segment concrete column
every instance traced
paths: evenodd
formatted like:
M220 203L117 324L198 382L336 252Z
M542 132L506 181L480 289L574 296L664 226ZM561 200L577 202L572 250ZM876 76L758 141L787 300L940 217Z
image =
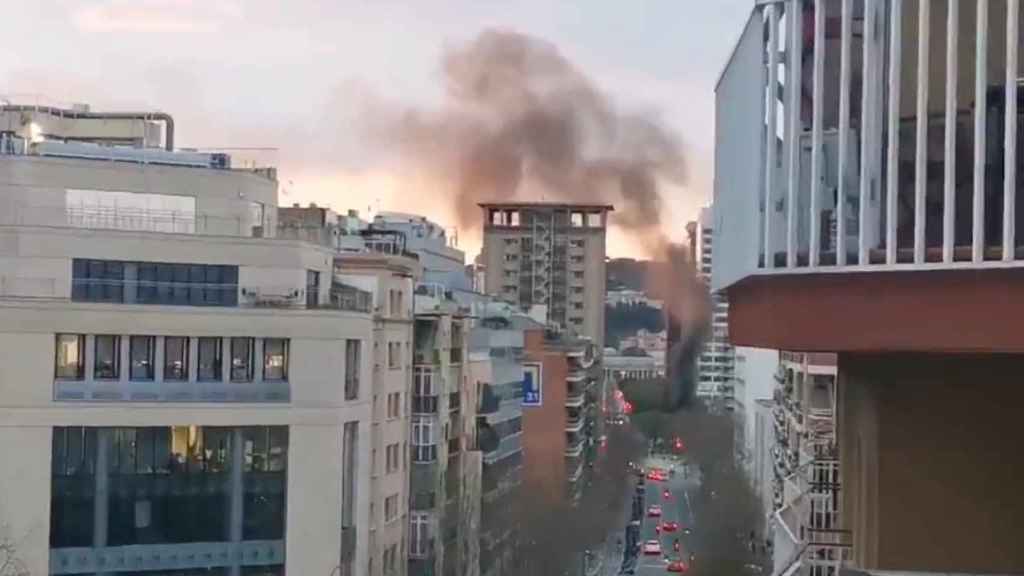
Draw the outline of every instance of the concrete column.
M229 486L230 494L230 502L228 523L229 539L234 544L240 543L243 538L243 527L244 487L243 483L244 465L244 441L241 427L232 430L230 476ZM230 576L241 576L240 556L236 556L233 560L228 572Z

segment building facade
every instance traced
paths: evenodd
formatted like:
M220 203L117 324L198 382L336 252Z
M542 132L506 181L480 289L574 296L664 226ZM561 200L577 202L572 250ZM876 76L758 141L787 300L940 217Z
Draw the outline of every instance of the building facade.
M613 208L608 205L535 203L490 203L481 205L484 219L483 262L486 278L486 292L518 306L527 312L536 307L542 310L547 323L588 338L603 351L606 290L605 241L608 214Z
M170 119L164 115L166 149L148 147L155 127L145 118L103 124L104 114L90 112L81 125L73 122L82 111L23 110L5 106L0 161L0 332L6 362L0 370L0 451L17 464L0 467L0 522L17 566L32 574L150 573L179 575L200 568L211 574L354 574L367 560L370 419L371 321L368 294L334 281L333 252L311 244L274 238L278 192L273 170L233 170L226 156L173 151ZM91 130L102 123L104 129L90 142Z
M731 407L735 398L734 382L735 370L735 351L729 339L728 322L729 305L727 296L724 292L711 290L711 318L710 329L697 363L697 378L696 395L707 400ZM710 288L714 257L713 245L714 215L714 206L701 209L695 228L695 262L698 272L698 277Z
M468 310L453 299L451 291L439 284L421 284L416 287L414 302L415 315L413 363L412 430L412 460L410 521L409 573L415 575L442 574L448 576L479 573L479 531L482 458L476 440L477 393L475 384L469 382L468 353Z
M1024 353L1018 294L1024 286L1018 237L1022 202L1018 202L1020 119L1018 69L1022 41L1019 3L981 0L974 2L832 2L792 0L755 5L717 86L715 207L724 217L715 229L715 288L728 290L731 338L738 344L809 353L837 353L836 421L840 482L838 544L844 553L839 567L867 571L1013 573L1024 567L1023 499L1014 484L997 480L1022 469L1016 411L1023 394L1014 377Z

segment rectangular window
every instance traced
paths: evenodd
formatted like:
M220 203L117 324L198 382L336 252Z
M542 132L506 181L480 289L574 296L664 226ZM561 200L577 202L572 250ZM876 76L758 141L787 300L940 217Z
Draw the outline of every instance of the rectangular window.
M358 459L357 461L358 441L358 422L348 422L343 425L342 466L342 526L346 528L354 526L355 515L354 511L356 499L356 486Z
M243 337L234 337L230 339L231 367L230 379L234 382L250 382L253 378L253 364L252 360L254 343L253 338Z
M85 336L77 334L56 334L55 378L67 380L80 380L84 378L85 358Z
M385 498L384 513L384 519L386 523L395 520L398 515L398 494L394 494Z
M263 341L264 346L263 353L263 380L284 381L288 380L288 363L289 343L288 339L268 338Z
M360 383L360 362L361 342L358 340L346 339L345 356L345 363L344 400L358 400Z
M414 557L423 557L430 553L433 544L429 536L429 517L427 512L412 512L410 519L410 555Z
M397 369L401 368L401 342L388 342L388 365L389 369Z
M570 217L570 223L572 227L584 227L584 214L581 212L571 212Z
M94 356L94 379L113 380L119 379L120 351L120 337L113 335L95 335Z
M222 340L219 338L199 338L198 343L198 369L197 376L200 381L222 381Z
M130 369L129 378L134 381L151 381L155 379L155 337L151 336L131 336L129 340Z
M392 473L398 470L399 466L399 444L397 443L386 446L386 473Z
M188 373L189 357L189 339L186 337L169 337L164 337L164 365L163 380L168 381L187 381L189 377Z
M398 392L388 394L387 407L387 418L392 419L399 418L401 415L401 393Z

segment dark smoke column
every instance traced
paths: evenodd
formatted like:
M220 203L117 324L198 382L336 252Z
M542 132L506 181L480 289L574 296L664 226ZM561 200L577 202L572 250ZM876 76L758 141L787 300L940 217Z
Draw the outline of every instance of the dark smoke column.
M665 408L670 410L692 403L696 379L696 360L708 331L710 307L706 291L694 274L693 261L687 257L687 248L682 245L675 244L667 246L664 264L657 268L653 284L655 291L663 301L667 334L666 368L667 374L667 385L665 389Z

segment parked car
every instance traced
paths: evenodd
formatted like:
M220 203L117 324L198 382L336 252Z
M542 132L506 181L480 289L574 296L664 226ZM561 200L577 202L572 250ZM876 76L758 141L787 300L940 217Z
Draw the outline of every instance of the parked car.
M659 540L647 540L643 545L643 554L648 555L661 555L661 546Z

